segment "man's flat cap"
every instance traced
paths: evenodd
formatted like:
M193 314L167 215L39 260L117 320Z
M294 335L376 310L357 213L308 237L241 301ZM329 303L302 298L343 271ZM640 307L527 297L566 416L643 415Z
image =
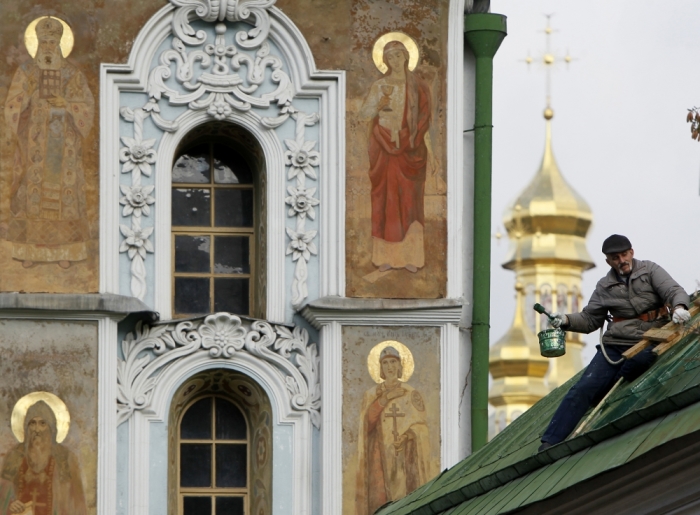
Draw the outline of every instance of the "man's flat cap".
M602 248L602 252L605 254L613 254L617 253L624 252L632 248L632 245L629 239L623 235L613 234L606 239L603 243Z

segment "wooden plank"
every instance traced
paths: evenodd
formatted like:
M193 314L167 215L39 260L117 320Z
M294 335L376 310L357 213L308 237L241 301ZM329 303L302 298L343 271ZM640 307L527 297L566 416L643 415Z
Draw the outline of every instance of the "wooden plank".
M667 342L659 344L654 350L657 355L661 355L667 351L681 340L692 331L694 331L700 328L700 319L694 323L690 324L686 324L683 328L682 333Z
M659 328L653 328L648 330L644 333L644 337L648 340L655 342L666 342L676 337L680 334L677 329L677 325L673 324L674 327L670 328L666 327L670 324L666 324L666 326Z
M627 360L635 356L654 343L655 342L645 339L639 342L623 353L623 355Z

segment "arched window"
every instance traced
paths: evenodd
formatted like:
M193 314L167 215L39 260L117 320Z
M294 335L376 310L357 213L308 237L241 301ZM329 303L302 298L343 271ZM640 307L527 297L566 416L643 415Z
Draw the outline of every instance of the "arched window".
M256 153L258 145L250 135L229 125L227 133L214 123L199 129L183 142L175 160L172 172L172 201L173 313L175 317L191 316L224 311L246 316L263 317L259 295L264 249L258 239L261 223L264 218L261 185L261 172Z
M242 373L231 370L213 369L196 374L183 383L173 397L169 417L168 515L269 515L272 511L272 411L269 397L256 381Z
M247 513L249 456L248 431L246 420L240 409L229 400L223 397L211 395L197 400L185 409L179 426L179 442L178 473L179 477L178 496L181 515L234 515Z

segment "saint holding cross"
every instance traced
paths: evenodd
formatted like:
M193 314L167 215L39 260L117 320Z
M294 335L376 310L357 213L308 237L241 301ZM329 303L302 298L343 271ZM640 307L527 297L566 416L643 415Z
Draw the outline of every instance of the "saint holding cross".
M429 437L425 404L419 391L402 381L404 369L399 351L394 346L385 346L379 357L379 371L382 382L368 390L363 397L358 440L359 459L356 481L356 515L368 515L387 502L400 498L411 492L433 477L430 459Z

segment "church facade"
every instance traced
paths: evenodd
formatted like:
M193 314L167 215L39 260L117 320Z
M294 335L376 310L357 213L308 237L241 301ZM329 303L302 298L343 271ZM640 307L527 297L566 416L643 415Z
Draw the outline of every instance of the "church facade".
M149 0L141 2L0 2L2 13L0 84L3 110L0 137L0 513L158 515L233 514L368 514L416 489L469 454L471 437L472 194L475 61L464 40L465 0L318 2L314 0Z

